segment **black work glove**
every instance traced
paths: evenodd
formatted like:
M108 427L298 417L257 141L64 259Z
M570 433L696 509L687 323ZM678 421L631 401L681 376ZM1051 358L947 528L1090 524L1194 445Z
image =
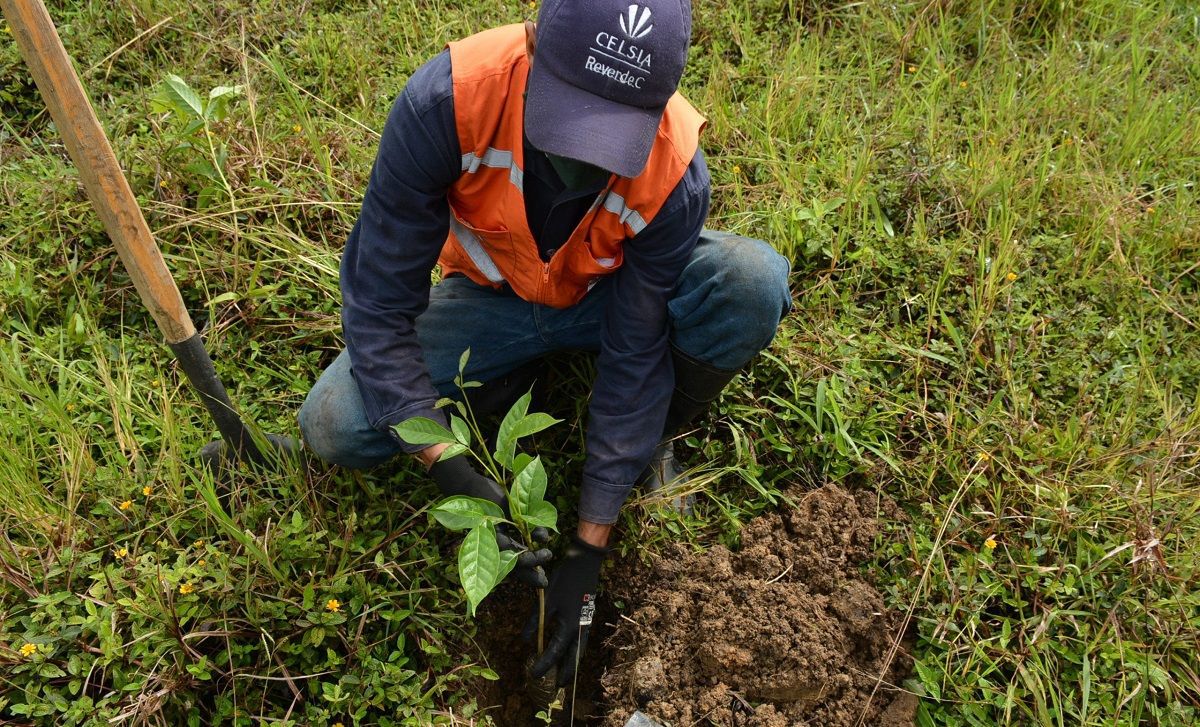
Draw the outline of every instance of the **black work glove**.
M507 500L503 489L493 480L477 472L464 455L436 462L429 468L429 474L445 496L468 496L492 501L501 507L506 517L511 517ZM509 576L536 588L547 588L548 582L543 566L553 558L552 552L544 547L533 551L525 549L518 541L514 540L508 526L500 523L495 530L499 549L518 552L517 564ZM543 544L549 541L549 532L544 528L535 528L531 534L536 543Z
M546 595L546 629L552 622L556 624L546 648L532 666L531 674L535 679L544 676L553 665L558 667L558 686L564 686L571 682L580 656L585 651L590 625L594 614L600 567L609 550L591 545L573 536L572 543L552 573ZM532 640L537 631L538 615L536 608L523 633L526 640Z

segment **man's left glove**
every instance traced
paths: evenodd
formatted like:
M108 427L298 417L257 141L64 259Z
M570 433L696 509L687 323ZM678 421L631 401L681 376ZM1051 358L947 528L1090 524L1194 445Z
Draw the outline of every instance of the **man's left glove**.
M430 467L428 472L442 493L448 496L468 496L492 501L501 507L506 517L510 516L509 506L503 488L491 479L477 472L464 455L436 462ZM536 588L547 588L547 580L543 566L552 559L552 552L545 548L530 550L523 548L518 541L513 540L506 525L500 524L496 530L496 540L500 549L519 553L517 563L511 576ZM545 528L536 528L531 534L538 545L548 542L549 534Z
M544 676L552 666L557 666L558 686L564 686L571 682L580 656L586 648L588 633L594 612L601 564L610 549L592 546L573 535L572 543L551 575L546 595L546 629L553 622L557 622L546 648L532 666L531 674L535 679ZM538 615L536 608L524 631L525 638L530 641L537 632Z

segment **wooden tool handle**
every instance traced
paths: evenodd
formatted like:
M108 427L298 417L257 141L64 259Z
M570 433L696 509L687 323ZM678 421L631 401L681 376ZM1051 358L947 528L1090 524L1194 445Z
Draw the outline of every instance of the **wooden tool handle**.
M143 301L171 345L193 337L195 329L183 301L117 161L105 134L77 76L42 0L0 0L0 6L11 27L19 49L32 74L83 182L88 195Z

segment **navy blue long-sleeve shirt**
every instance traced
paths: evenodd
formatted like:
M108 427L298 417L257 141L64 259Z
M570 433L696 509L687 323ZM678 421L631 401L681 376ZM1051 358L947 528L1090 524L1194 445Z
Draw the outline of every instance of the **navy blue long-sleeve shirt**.
M340 282L343 299L343 327L354 373L371 425L382 432L411 417L422 416L445 422L417 340L413 322L428 306L432 270L447 236L450 216L447 192L463 171L455 123L450 55L444 51L415 72L396 101L386 123L359 217L348 238L341 264ZM589 411L587 450L579 508L582 520L611 524L660 437L674 383L668 344L667 302L695 246L708 211L710 182L702 152L698 151L685 174L649 226L624 243L624 263L615 274L601 334L601 348ZM525 143L525 199L528 224L544 258L564 244L605 183L579 190L566 190L544 154ZM423 448L404 444L405 452Z

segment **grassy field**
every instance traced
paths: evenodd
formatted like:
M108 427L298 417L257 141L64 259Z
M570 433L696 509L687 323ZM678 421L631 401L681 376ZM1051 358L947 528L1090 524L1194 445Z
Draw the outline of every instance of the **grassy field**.
M703 142L715 182L711 226L765 238L793 260L796 306L773 347L727 391L709 425L689 439L691 461L716 467L696 517L684 520L641 502L625 509L623 550L674 539L735 542L740 524L800 490L828 481L886 492L909 514L881 542L872 573L892 607L908 616L920 725L1188 725L1200 720L1200 586L1200 17L1193 3L1174 0L926 0L893 2L699 0L685 92L711 121ZM52 724L466 724L483 719L467 685L492 673L454 579L453 538L427 518L435 490L403 462L365 476L323 468L239 479L220 516L200 495L212 485L192 466L194 453L215 435L117 261L3 23L0 30L0 722ZM271 431L296 434L294 415L308 388L340 348L337 266L390 104L409 74L451 38L535 14L530 4L407 0L115 0L52 2L50 8L234 401ZM583 384L573 385L559 404L568 421L539 442L567 513L577 490ZM199 91L239 85L213 120L198 124L157 102L171 73Z

